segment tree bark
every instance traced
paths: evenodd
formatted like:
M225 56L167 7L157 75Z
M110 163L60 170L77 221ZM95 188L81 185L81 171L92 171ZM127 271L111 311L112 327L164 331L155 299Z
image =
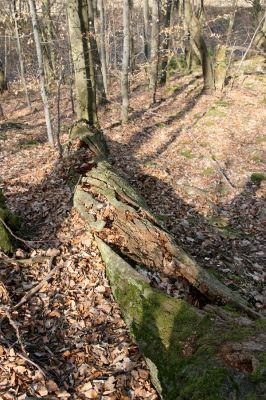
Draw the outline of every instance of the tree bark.
M150 71L150 82L149 87L150 91L151 103L156 103L156 94L158 77L159 55L159 0L152 0L152 23L151 44L151 48Z
M95 75L93 63L92 50L90 44L89 35L88 5L87 0L71 0L67 2L69 29L73 62L74 66L77 109L77 115L78 119L86 119L92 127L98 125L96 98L96 88Z
M128 123L129 96L129 87L128 74L129 70L130 50L130 35L129 31L130 27L130 0L123 0L123 33L124 37L123 42L123 56L122 71L121 86L122 104L121 115L122 123L124 124Z
M31 15L33 30L34 37L36 48L37 58L38 62L39 74L40 89L43 102L44 106L44 111L47 130L48 138L49 143L54 147L54 140L51 121L50 114L48 99L46 92L45 84L45 80L43 64L43 59L41 46L40 39L40 35L36 10L35 0L28 0Z

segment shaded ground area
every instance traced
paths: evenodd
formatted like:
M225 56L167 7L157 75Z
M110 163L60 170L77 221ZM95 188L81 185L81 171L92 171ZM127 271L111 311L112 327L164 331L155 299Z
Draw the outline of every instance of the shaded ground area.
M6 284L12 304L16 304L30 287L44 278L51 268L59 266L55 277L13 315L19 328L21 337L30 357L46 374L45 379L37 368L18 355L21 350L14 331L7 320L2 321L2 332L8 343L1 342L1 390L9 400L26 392L30 395L51 398L86 398L127 399L158 398L150 384L146 367L136 347L131 341L104 276L104 268L92 239L85 234L83 225L71 209L71 192L67 182L75 175L71 160L58 163L56 151L49 148L45 141L45 129L41 104L36 96L34 115L25 109L22 94L15 101L12 93L1 102L7 119L0 122L0 187L4 189L10 207L26 221L26 234L29 240L29 253L24 249L17 252L17 258L38 255L49 257L46 261L24 266L15 262L9 262L1 255L1 278ZM265 275L265 199L266 185L262 175L251 175L265 173L266 120L265 103L266 96L265 75L253 73L242 77L231 91L212 96L201 95L202 83L199 75L172 78L166 88L160 89L157 104L150 108L147 103L147 94L132 83L133 92L131 101L132 113L129 125L125 127L113 123L120 117L118 89L115 85L111 88L111 103L100 112L100 120L111 149L112 159L117 169L137 187L154 212L172 233L179 244L202 265L210 269L232 288L239 291L261 311L265 305L264 279ZM180 293L179 283L155 274L148 277L154 285L178 297ZM73 118L67 93L62 100L63 127L63 141L67 141L67 130ZM140 74L136 82L144 81L144 76ZM57 104L52 104L54 116ZM53 265L48 266L53 255Z

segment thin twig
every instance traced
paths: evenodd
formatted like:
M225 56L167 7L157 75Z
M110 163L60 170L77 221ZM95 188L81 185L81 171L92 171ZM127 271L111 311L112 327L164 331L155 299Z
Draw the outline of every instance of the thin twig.
M59 267L59 263L55 268L51 270L45 278L38 284L29 290L16 305L12 307L12 310L16 310L17 309L22 305L26 303L30 298L42 288L44 284L50 280L55 274L58 271ZM52 256L49 262L49 266L51 266L54 258Z
M1 309L7 318L10 324L14 329L16 333L17 339L20 345L21 349L24 354L27 354L23 343L20 335L18 327L14 320L13 320L11 316L8 308L6 307L2 307Z

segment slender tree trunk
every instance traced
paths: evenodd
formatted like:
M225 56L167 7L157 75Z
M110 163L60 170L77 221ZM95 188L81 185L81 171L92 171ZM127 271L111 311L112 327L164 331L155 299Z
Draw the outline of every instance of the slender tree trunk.
M0 60L0 93L5 92L3 91L7 90L7 85L5 73L5 70Z
M104 104L107 102L105 89L102 71L102 67L96 38L95 21L95 17L96 13L95 6L93 0L88 0L88 7L89 25L89 29L90 35L89 35L91 51L93 59L93 63L95 71L95 75L97 88L97 92L98 104Z
M12 4L11 3L12 12L12 16L14 23L15 29L15 33L17 44L17 50L19 59L20 67L20 73L23 86L28 107L31 108L31 102L29 97L26 79L25 75L25 71L23 57L20 40L17 20L16 9L16 1L14 0Z
M4 116L3 108L2 107L1 102L0 105L0 118L1 120Z
M102 70L103 80L106 96L108 95L108 74L107 69L106 50L106 42L105 31L106 27L105 14L105 9L103 5L103 0L98 0L100 24L100 48L101 60Z
M39 75L40 89L43 102L44 106L44 111L47 130L48 138L49 143L54 147L54 141L50 113L48 100L46 92L45 83L45 79L43 65L42 48L41 50L40 36L36 11L35 2L34 0L28 0L32 21L33 31L36 48L38 64L39 71Z
M163 85L166 83L167 75L167 68L169 55L170 39L170 28L171 14L173 13L174 5L174 0L166 0L166 5L165 3L166 8L164 18L163 28L161 28L165 30L164 34L163 32L162 50L161 67L160 84Z
M88 121L89 125L93 126L98 125L96 98L96 86L92 54L89 38L88 4L86 0L69 0L67 3L69 29L73 62L74 66L77 109L77 113L78 119L84 119Z
M5 31L4 49L4 73L5 77L7 73L7 62L8 58L7 43L7 31Z
M214 75L212 57L209 55L207 46L204 39L202 32L201 25L200 21L195 14L192 7L190 0L184 0L184 6L185 21L190 33L193 44L195 47L195 51L199 51L201 58L202 67L204 82L204 91L215 90Z
M56 66L56 56L54 43L55 41L55 36L54 27L52 22L51 11L51 4L50 0L43 0L44 23L45 24L44 29L44 36L46 40L46 44L45 44L47 52L47 56L49 60L49 65L53 73L54 74L55 74Z
M152 0L152 22L151 45L151 52L150 75L150 83L149 87L150 91L151 102L155 104L156 98L156 94L158 77L159 55L159 0Z
M149 0L143 0L143 7L144 25L144 32L143 30L144 38L144 53L147 60L149 60L150 56L150 52L149 35Z
M122 75L121 84L122 106L121 115L122 123L127 123L128 121L129 96L128 90L129 92L128 72L129 68L130 50L130 35L129 31L130 27L130 0L123 0L123 31L124 35L123 48L123 54Z
M266 54L266 6L265 4L264 20L262 26L262 27L258 32L254 40L254 44L258 49L263 50Z

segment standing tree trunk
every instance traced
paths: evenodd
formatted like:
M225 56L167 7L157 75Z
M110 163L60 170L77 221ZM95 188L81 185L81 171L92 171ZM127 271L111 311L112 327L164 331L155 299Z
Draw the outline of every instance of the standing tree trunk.
M51 5L50 0L43 0L43 23L41 31L42 31L42 39L43 37L42 46L43 50L44 62L45 72L47 80L50 80L51 77L55 77L56 73L56 55L54 43L55 43L55 36L54 29L51 16Z
M150 76L150 83L149 87L150 91L151 102L154 103L156 102L156 95L158 75L159 55L159 0L152 0L152 22L151 45L151 53Z
M191 4L190 0L184 0L184 11L185 21L188 29L190 33L193 46L196 52L199 52L201 59L203 75L204 83L204 90L207 91L214 90L215 88L214 75L212 57L209 55L207 46L204 39L202 32L200 20L195 14Z
M144 38L144 53L147 60L149 60L150 54L149 34L149 0L143 0L143 7L144 25L144 32L143 30Z
M5 70L0 60L0 93L5 92L3 91L7 90L7 85L5 73Z
M67 3L69 29L73 62L74 66L77 109L77 113L78 119L83 119L87 120L90 126L98 125L96 98L96 86L93 62L92 51L90 44L89 35L88 5L87 0L69 0Z
M39 71L39 75L40 89L43 102L44 106L44 111L47 130L48 138L49 143L54 147L54 141L50 113L48 100L46 92L45 83L42 52L40 40L40 34L38 24L36 9L35 0L28 0L29 4L32 21L33 31L36 48L38 64Z
M101 59L102 71L104 87L106 95L107 97L108 93L108 85L107 60L106 56L105 31L106 24L105 21L105 9L103 5L103 0L98 0L100 19L100 49Z
M17 20L16 9L16 0L14 0L12 4L11 3L12 12L12 16L14 23L15 29L15 33L17 44L17 50L19 59L20 67L20 73L23 86L28 107L31 108L31 103L28 92L27 84L25 76L25 71L23 57L20 40Z
M95 17L96 13L95 6L93 0L88 0L88 7L89 27L89 31L90 35L89 36L90 44L93 60L93 66L94 64L96 82L97 92L98 104L104 104L107 102L105 89L102 71L102 67L96 38L95 21Z
M266 6L265 4L264 18L263 16L264 20L262 26L262 27L258 32L254 40L254 44L258 49L263 50L266 54Z
M165 14L163 20L164 20L163 27L164 32L163 34L162 47L161 68L160 80L160 84L163 85L166 83L167 77L167 69L169 56L170 40L170 26L171 16L173 13L175 0L166 0L165 9Z
M126 124L128 121L129 96L129 88L128 75L130 55L130 35L129 31L130 23L130 0L123 0L123 31L124 35L123 46L123 54L122 75L121 84L122 106L121 115L122 123Z

